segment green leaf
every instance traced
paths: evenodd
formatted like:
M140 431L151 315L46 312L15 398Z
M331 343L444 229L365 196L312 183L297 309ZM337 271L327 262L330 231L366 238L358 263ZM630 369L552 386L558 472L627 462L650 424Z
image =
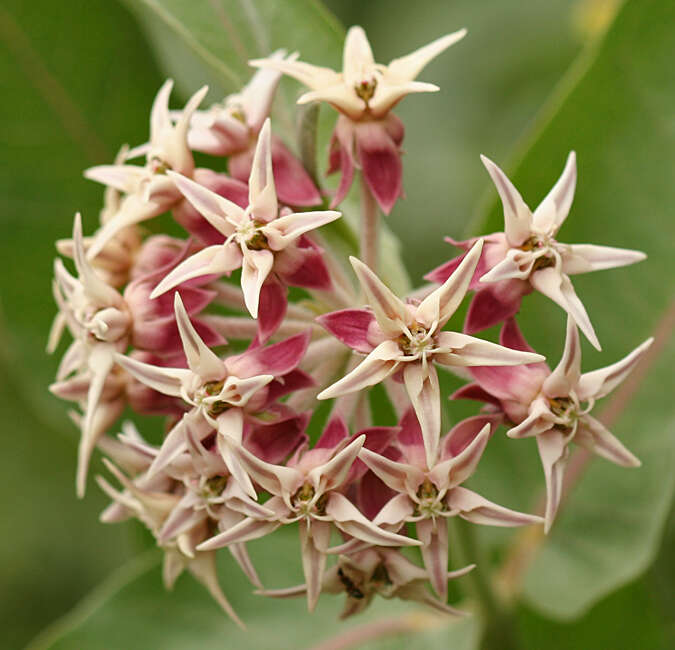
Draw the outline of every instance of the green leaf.
M654 558L675 487L675 421L672 402L672 369L675 363L675 342L671 336L675 319L673 274L666 271L671 265L675 226L672 216L672 170L675 166L675 131L671 112L675 101L675 85L662 83L672 69L672 24L675 6L664 0L625 3L597 52L593 52L571 71L535 140L519 164L512 178L527 202L534 206L559 175L569 149L577 150L579 172L578 189L572 211L560 234L561 241L573 243L587 242L645 250L650 258L637 266L574 277L575 288L587 308L604 349L600 355L585 344L583 369L590 370L618 360L651 334L658 338L647 361L623 387L595 409L611 422L612 431L644 462L641 469L622 469L600 459L594 461L574 489L550 535L532 562L524 582L524 595L530 605L548 616L562 618L578 617L595 602L644 571ZM564 319L562 311L541 297L526 299L519 320L529 341L555 365L561 354ZM501 209L494 204L485 232L502 229ZM514 479L513 467L502 467L501 479L507 492ZM499 441L516 455L519 441ZM520 491L528 484L519 475Z
M479 633L477 620L472 617L459 620L435 614L416 605L396 600L378 600L362 615L341 623L337 618L343 598L332 596L322 597L315 613L307 614L305 598L278 600L252 595L250 585L227 552L220 552L220 567L226 594L249 628L243 632L212 602L204 589L188 576L181 577L171 594L162 589L159 552L154 551L138 558L112 576L77 606L73 611L42 634L30 645L30 650L52 649L59 650L86 648L90 650L121 648L128 650L155 648L182 650L188 647L198 647L204 649L228 647L274 650L307 648L326 640L351 635L365 643L357 647L397 650L410 647L411 641L431 650L451 647L456 650L474 650ZM252 558L265 585L280 586L300 583L299 543L296 530L282 530L275 533L273 545L268 541L249 543Z
M83 168L110 161L124 140L136 145L148 139L148 111L160 81L149 50L131 16L120 6L106 0L74 0L66 6L46 0L5 0L0 5L0 75L3 100L0 104L3 170L0 176L0 257L3 266L0 276L0 420L5 444L0 459L0 470L5 486L0 510L6 525L0 545L0 606L3 621L2 646L20 647L44 625L70 608L82 595L133 552L128 527L105 528L96 521L107 500L94 487L83 502L76 500L74 486L77 431L66 414L69 406L48 394L47 387L53 378L58 359L44 352L49 326L57 310L50 291L56 239L70 236L74 212L80 209L90 232L97 220L104 188L81 177Z

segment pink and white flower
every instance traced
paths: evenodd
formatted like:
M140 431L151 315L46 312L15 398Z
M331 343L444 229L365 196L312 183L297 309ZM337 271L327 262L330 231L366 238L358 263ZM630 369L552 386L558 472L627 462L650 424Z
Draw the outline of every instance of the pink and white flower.
M258 70L246 86L238 93L230 95L221 102L214 104L206 110L193 113L188 134L188 143L191 149L214 155L228 157L228 170L233 178L246 182L250 175L256 142L265 120L270 114L273 100L282 72L271 68ZM272 135L271 142L272 165L279 198L284 204L296 206L311 206L321 203L321 195L301 163L278 137ZM298 54L287 56L284 50L279 50L270 55L269 60L294 61ZM180 112L174 112L173 116L180 118Z
M421 426L428 464L432 465L435 461L440 433L440 391L437 372L433 362L449 367L514 365L544 360L541 355L513 350L463 334L442 330L463 299L481 254L482 242L479 241L445 283L420 302L412 301L405 302L395 296L367 266L354 257L350 260L369 304L369 309L348 309L327 314L316 319L331 333L358 353L367 355L360 365L318 395L318 399L328 399L367 388L393 375L402 379Z
M268 517L250 517L228 530L201 544L200 549L209 550L257 538L270 533L282 525L300 522L299 528L304 571L307 584L308 608L312 611L320 593L332 525L347 535L374 545L395 546L419 545L416 540L381 529L368 520L341 492L346 486L358 455L367 439L368 430L351 438L343 422L333 419L313 449L300 448L284 466L265 462L232 439L228 441L235 456L253 481L273 496L264 505L275 513Z
M569 453L569 445L573 442L612 462L625 467L639 466L640 462L601 422L590 415L596 401L608 394L624 380L651 346L653 339L649 338L623 359L609 366L591 372L581 373L581 349L578 331L574 319L568 315L565 346L561 360L553 372L543 363L511 369L495 368L476 368L471 370L480 390L476 392L474 384L459 390L453 397L487 400L499 406L514 425L507 433L512 438L536 437L538 448L546 479L547 499L545 518L547 532L552 525L562 497L562 484ZM520 333L514 321L508 321L502 331L502 342L518 349L530 349Z
M358 456L375 475L397 494L375 516L373 523L396 532L407 522L415 522L417 537L422 543L421 552L432 586L442 601L447 600L448 542L447 517L459 516L473 523L501 526L516 526L542 522L542 518L506 509L459 485L473 474L499 417L481 415L462 421L442 438L438 455L430 464L427 460L421 430L413 412L409 411L401 422L402 430L393 449L383 455L363 448ZM343 553L356 547L352 541L338 548Z
M355 168L361 169L365 180L383 211L388 214L402 192L400 148L404 132L402 122L389 112L408 94L439 91L438 86L414 80L429 62L453 44L462 39L467 31L463 29L440 38L408 55L393 60L387 65L376 63L364 30L357 25L349 29L344 46L343 67L341 72L290 59L270 58L251 61L250 65L283 72L309 87L310 91L300 96L298 103L302 104L315 101L325 101L341 113L331 143L329 174L340 169L342 173L341 182L332 203L332 208L342 201L351 185Z
M112 237L125 228L162 214L183 197L166 173L168 169L190 177L194 170L194 160L187 142L188 127L192 115L206 95L208 87L204 86L193 95L187 103L179 120L174 125L167 105L173 85L173 80L167 80L160 89L153 103L150 120L150 141L128 152L127 160L144 154L147 160L144 166L124 164L100 165L86 170L85 176L125 194L115 215L109 217L95 235L87 252L89 259L96 257Z
M639 251L586 244L563 244L557 241L557 234L568 214L572 203L576 184L576 153L571 152L560 178L534 211L530 210L515 187L500 168L485 156L481 158L496 187L503 205L505 224L504 232L486 236L485 257L478 267L480 274L473 284L477 291L467 322L467 331L479 331L515 314L519 307L522 296L535 289L561 306L575 322L594 347L601 348L585 308L577 296L570 279L570 275L624 266L643 260L647 256ZM453 268L455 262L450 262L426 276L435 281L442 281ZM472 240L455 244L467 249L472 244Z
M252 317L258 318L264 287L271 293L262 305L263 309L274 313L273 326L265 328L267 337L277 327L286 310L279 310L279 303L285 306L285 291L275 279L276 275L292 284L317 288L316 283L320 282L323 289L330 287L330 279L320 258L304 255L301 237L309 231L333 221L341 216L339 212L325 211L295 213L279 211L272 168L270 132L270 124L268 119L260 132L249 183L249 204L246 209L178 174L167 172L186 198L223 236L225 242L207 247L187 259L164 278L153 292L152 297L156 297L185 281L210 275L217 276L231 273L235 269L242 268L241 283L246 306ZM315 272L300 268L305 264L312 264ZM266 315L261 314L261 321L270 320Z

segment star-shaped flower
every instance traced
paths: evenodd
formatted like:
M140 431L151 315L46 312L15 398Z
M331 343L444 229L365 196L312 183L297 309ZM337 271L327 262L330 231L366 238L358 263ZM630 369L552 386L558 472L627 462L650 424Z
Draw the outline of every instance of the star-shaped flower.
M332 525L343 532L369 544L389 546L403 546L420 544L416 540L381 529L368 520L341 492L349 482L354 463L367 438L367 431L350 439L345 424L337 419L329 423L313 450L301 449L284 466L267 463L234 441L230 442L233 452L250 477L273 497L263 504L275 514L269 517L252 516L200 545L199 550L211 550L235 543L255 539L271 532L284 524L300 522L300 535L309 609L313 609L320 593Z
M462 421L442 438L440 453L433 463L427 463L421 432L414 413L408 412L401 422L402 431L393 450L399 453L379 454L367 449L361 449L359 457L375 475L398 494L387 503L373 519L373 523L396 532L407 522L415 522L418 539L424 543L420 550L433 587L443 602L447 599L448 535L446 519L452 516L459 516L473 523L501 526L516 526L542 522L541 518L511 510L493 503L460 485L473 474L489 439L495 423L495 416L478 416ZM343 546L342 553L355 545L352 541Z
M450 46L463 38L466 33L465 29L447 35L403 57L392 60L387 66L375 62L372 51L364 30L356 25L349 29L345 42L343 57L343 70L340 72L295 60L271 58L250 61L250 65L278 70L300 81L312 90L299 98L298 103L306 103L314 101L326 101L353 120L384 117L406 94L439 91L435 84L413 81L428 63Z
M270 58L252 61L251 65L280 71L293 77L310 87L311 91L301 96L298 102L326 101L340 113L331 139L328 174L341 170L341 180L330 206L335 207L345 198L353 181L355 169L360 169L367 186L384 213L388 215L402 193L402 175L401 146L404 135L404 125L390 110L407 94L438 91L438 87L432 84L414 81L422 69L434 58L465 35L466 29L444 36L406 56L392 60L388 66L376 63L365 33L361 27L355 26L348 31L344 47L343 70L339 72L290 59L283 60Z
M246 209L176 173L168 172L169 176L186 198L223 236L225 242L205 248L186 260L164 278L153 292L152 297L156 297L187 280L208 275L223 275L242 267L241 283L247 309L255 319L258 315L261 289L270 274L281 266L284 251L295 246L297 241L304 233L333 221L341 216L337 211L317 211L297 213L279 212L272 167L269 118L261 129L249 180L249 204Z
M187 448L185 436L187 428L191 426L198 430L197 436L200 440L215 429L219 432L217 443L230 470L248 494L255 497L255 492L250 482L237 463L232 461L228 446L223 445L223 436L228 435L241 442L244 433L245 409L249 406L259 409L267 402L268 393L265 389L275 378L288 374L297 366L307 346L309 338L307 333L297 335L267 348L252 349L240 355L221 359L206 345L192 324L179 295L175 293L176 320L189 368L173 368L154 366L120 354L115 357L118 364L142 383L164 394L181 398L193 408L168 434L150 469L150 474L159 471Z
M530 210L515 187L500 168L486 157L481 158L495 184L503 205L505 222L503 246L501 260L493 265L480 279L480 283L491 283L509 280L526 280L534 288L561 306L573 319L594 347L601 348L585 308L573 288L569 275L629 265L645 259L646 255L639 251L586 244L567 245L556 241L557 234L568 214L573 200L576 182L576 155L571 151L561 176L551 190L534 211Z
M489 368L476 368L471 371L485 395L479 395L471 385L452 396L494 401L516 425L507 432L510 437L519 438L535 436L545 474L547 490L546 531L551 527L560 503L563 477L569 454L569 444L574 442L618 465L629 467L639 466L640 462L601 422L590 415L596 401L608 394L624 380L644 355L653 342L652 337L644 342L623 359L609 366L591 372L581 373L581 348L577 327L572 317L568 315L566 339L563 355L557 367L551 372L544 363L515 369ZM513 320L504 325L502 341L520 349L528 347Z
M430 466L434 463L440 434L440 392L437 373L432 361L444 366L514 365L544 360L541 355L513 350L457 332L443 331L444 327L463 299L481 253L482 241L479 241L445 283L420 302L405 302L396 297L368 267L356 258L349 258L371 309L348 309L327 314L317 319L328 331L356 351L368 355L354 370L318 395L318 399L326 399L360 390L378 383L392 375L402 376L406 389L421 425L427 459Z
M194 170L194 160L187 142L188 127L192 115L207 93L208 87L204 86L193 95L187 103L180 119L174 125L168 106L169 97L173 86L173 80L167 80L160 89L153 103L150 121L150 141L128 152L127 160L143 154L147 158L144 166L121 164L95 166L86 170L85 176L125 193L125 197L121 202L115 215L109 216L101 228L95 235L87 251L89 259L96 257L113 237L126 227L152 218L164 212L182 198L170 177L166 173L168 169L191 177Z

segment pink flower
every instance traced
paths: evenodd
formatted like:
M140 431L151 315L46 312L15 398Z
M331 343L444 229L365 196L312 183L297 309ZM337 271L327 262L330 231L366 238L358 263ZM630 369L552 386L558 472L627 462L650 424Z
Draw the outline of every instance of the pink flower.
M269 403L269 395L266 388L274 379L291 373L301 360L309 340L307 332L266 348L254 348L244 353L221 360L202 340L189 318L179 294L175 293L175 307L176 321L189 368L174 368L154 366L120 354L115 357L116 362L139 381L161 393L182 399L193 408L168 434L150 470L151 474L159 471L186 449L185 431L188 426L198 430L198 439L204 439L214 428L219 432L218 445L231 471L249 495L256 496L252 485L237 463L232 462L228 447L224 445L223 436L228 435L241 443L244 433L245 408L250 408L252 413L264 409ZM274 397L282 393L276 389Z
M415 522L418 539L422 542L421 553L433 587L443 602L447 599L448 536L446 518L457 515L474 523L502 526L515 526L541 522L541 518L513 511L493 503L465 488L459 486L473 474L498 418L491 416L478 416L465 420L457 425L441 439L439 455L431 463L427 462L421 430L414 414L411 410L403 418L397 446L402 455L398 461L364 448L358 456L387 486L397 493L380 511L372 522L393 531L397 531L407 522ZM340 551L354 550L356 545L349 541Z
M542 360L541 355L516 351L463 334L442 330L463 299L481 253L482 243L479 241L445 283L420 302L404 302L395 296L366 265L355 258L350 258L371 309L348 309L321 316L318 320L328 331L357 352L367 355L361 364L344 377L318 395L318 399L326 399L361 390L378 383L392 375L401 377L421 425L423 439L429 466L435 462L440 432L440 392L437 373L433 361L443 366L514 365Z
M575 293L569 275L629 265L645 259L646 255L638 251L586 244L567 245L556 241L557 233L569 213L576 184L576 155L571 151L561 177L534 211L530 210L519 193L501 169L485 156L481 158L495 184L503 205L505 224L504 234L491 235L491 248L486 247L486 258L481 269L480 284L490 283L486 288L478 291L474 300L478 301L467 321L469 331L477 331L511 316L518 310L522 296L534 289L545 295L562 307L575 322L594 347L601 348L585 308ZM437 269L431 276L442 280L441 269Z
M191 177L194 170L194 159L186 141L190 118L207 93L208 87L204 86L192 96L186 105L181 117L174 126L167 103L173 86L173 80L167 80L160 89L153 104L150 120L150 141L127 153L127 160L140 155L146 155L146 163L143 167L126 164L102 165L88 169L85 173L86 178L100 182L126 194L115 214L108 217L101 229L95 235L87 253L90 259L96 257L116 234L127 227L158 216L174 205L182 196L166 173L168 169Z
M340 420L332 420L313 449L300 448L284 466L265 462L233 440L229 440L233 453L254 482L273 496L264 505L275 513L268 517L251 517L200 545L200 550L211 550L232 544L258 538L269 533L284 524L300 522L300 537L304 569L307 585L308 608L312 611L320 593L332 525L342 532L370 544L397 546L419 544L416 540L383 530L372 523L341 493L348 481L358 454L367 439L367 431L350 438L346 426Z
M205 111L197 111L192 115L188 137L188 143L191 149L219 156L228 156L228 171L236 180L247 181L251 171L255 142L266 118L269 116L274 97L282 72L269 68L257 71L251 80L239 93L228 96L220 103L215 104ZM321 203L320 193L301 164L278 137L272 136L271 145L272 165L279 198L284 204L296 206L311 206ZM270 61L294 61L298 55L285 56L285 50L279 50L269 56Z
M366 34L361 27L355 26L349 29L345 42L342 73L291 59L272 58L250 61L251 65L280 71L297 79L311 89L297 100L301 104L314 101L326 101L341 113L332 138L329 174L340 169L342 173L340 184L332 203L333 208L342 201L351 185L355 167L361 169L367 184L384 212L388 214L402 192L400 148L404 133L403 125L390 111L406 94L438 91L438 86L414 80L424 67L434 58L465 35L466 30L461 30L438 39L406 56L395 59L386 66L375 62Z
M653 342L652 337L644 342L623 359L609 366L587 373L580 373L581 349L577 327L572 317L568 315L566 339L562 359L552 373L544 363L514 369L492 368L472 369L472 374L489 399L495 399L515 426L507 432L510 437L519 438L535 436L545 474L547 490L546 531L551 527L560 503L563 477L569 454L569 444L573 441L596 454L621 466L632 467L640 465L638 459L590 413L597 399L604 397L623 381L643 356ZM502 342L521 349L528 347L513 320L506 323L502 332ZM453 398L470 397L481 399L486 397L461 388Z
M185 197L222 235L225 241L202 250L186 260L164 278L153 292L152 297L156 297L185 281L206 276L227 274L238 268L242 268L241 283L247 310L257 319L262 297L266 297L263 287L270 292L269 300L263 300L263 310L276 310L273 320L277 327L286 309L279 310L277 305L286 303L285 291L276 280L275 275L297 285L303 264L309 263L316 271L315 275L330 282L320 257L305 255L300 236L307 232L339 218L341 213L330 211L291 213L279 212L271 163L270 124L268 119L260 133L249 183L249 205L245 210L236 204L188 179L172 172L167 172ZM304 274L311 276L311 270L305 269Z
M82 403L85 415L81 422L81 436L79 446L76 484L78 497L84 496L89 460L98 438L115 420L124 406L119 399L120 390L117 379L107 380L114 366L115 352L126 349L131 331L131 314L123 298L117 290L105 283L86 259L82 235L81 217L78 213L75 217L73 232L73 254L78 277L71 276L59 258L55 262L54 296L60 311L50 337L49 350L55 349L64 327L68 327L75 340L68 349L59 366L56 383L50 388L55 394ZM72 380L63 381L74 373ZM111 391L111 384L118 387Z

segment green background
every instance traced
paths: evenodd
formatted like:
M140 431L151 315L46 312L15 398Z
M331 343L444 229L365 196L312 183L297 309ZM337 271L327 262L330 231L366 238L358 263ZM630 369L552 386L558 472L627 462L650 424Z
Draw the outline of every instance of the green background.
M511 173L527 202L534 206L558 176L568 150L575 148L579 159L579 191L561 239L646 249L650 259L636 267L574 279L605 348L601 355L585 347L585 369L615 361L656 330L662 347L613 429L645 461L642 470L621 470L598 461L584 476L526 577L514 621L521 648L666 648L675 646L672 492L675 469L673 393L673 276L670 257L674 240L675 84L672 68L675 10L666 0L597 0L408 2L391 0L379 2L328 2L341 23L365 26L378 61L383 62L466 25L470 35L423 71L421 78L441 85L439 94L407 98L397 110L406 125L404 180L407 197L397 205L388 222L404 243L400 251L414 281L453 253L441 238L498 230L500 213L478 153L485 153ZM237 575L227 592L255 631L243 638L188 578L181 579L174 595L163 593L151 555L135 559L148 548L148 537L135 525L104 526L96 520L106 501L94 486L82 502L74 497L76 433L66 417L66 407L46 392L58 362L43 352L54 309L50 291L54 239L69 235L75 210L83 211L86 231L94 228L101 198L101 187L82 178L83 168L110 161L121 144L145 141L149 106L166 73L174 75L183 98L207 80L216 91L248 74L216 18L225 9L246 47L281 46L299 50L305 59L338 67L342 28L312 2L147 0L131 3L138 12L110 0L33 1L5 0L0 7L0 161L0 261L0 409L3 434L0 559L2 647L19 648L72 608L111 572L125 566L42 638L42 645L67 648L305 647L338 633L333 598L312 617L298 618L301 606L251 598ZM495 437L473 484L488 497L512 507L531 509L543 482L534 450ZM562 330L561 312L534 297L523 310L523 327L537 349L557 360ZM282 536L253 548L272 584L280 586L298 580L294 537ZM476 624L465 622L399 641L412 647L476 647ZM488 562L498 565L515 533L483 529L477 532ZM372 620L409 611L387 600L368 616ZM282 105L291 107L298 85L283 83ZM331 113L323 110L322 125L331 123ZM397 647L384 640L377 647Z

